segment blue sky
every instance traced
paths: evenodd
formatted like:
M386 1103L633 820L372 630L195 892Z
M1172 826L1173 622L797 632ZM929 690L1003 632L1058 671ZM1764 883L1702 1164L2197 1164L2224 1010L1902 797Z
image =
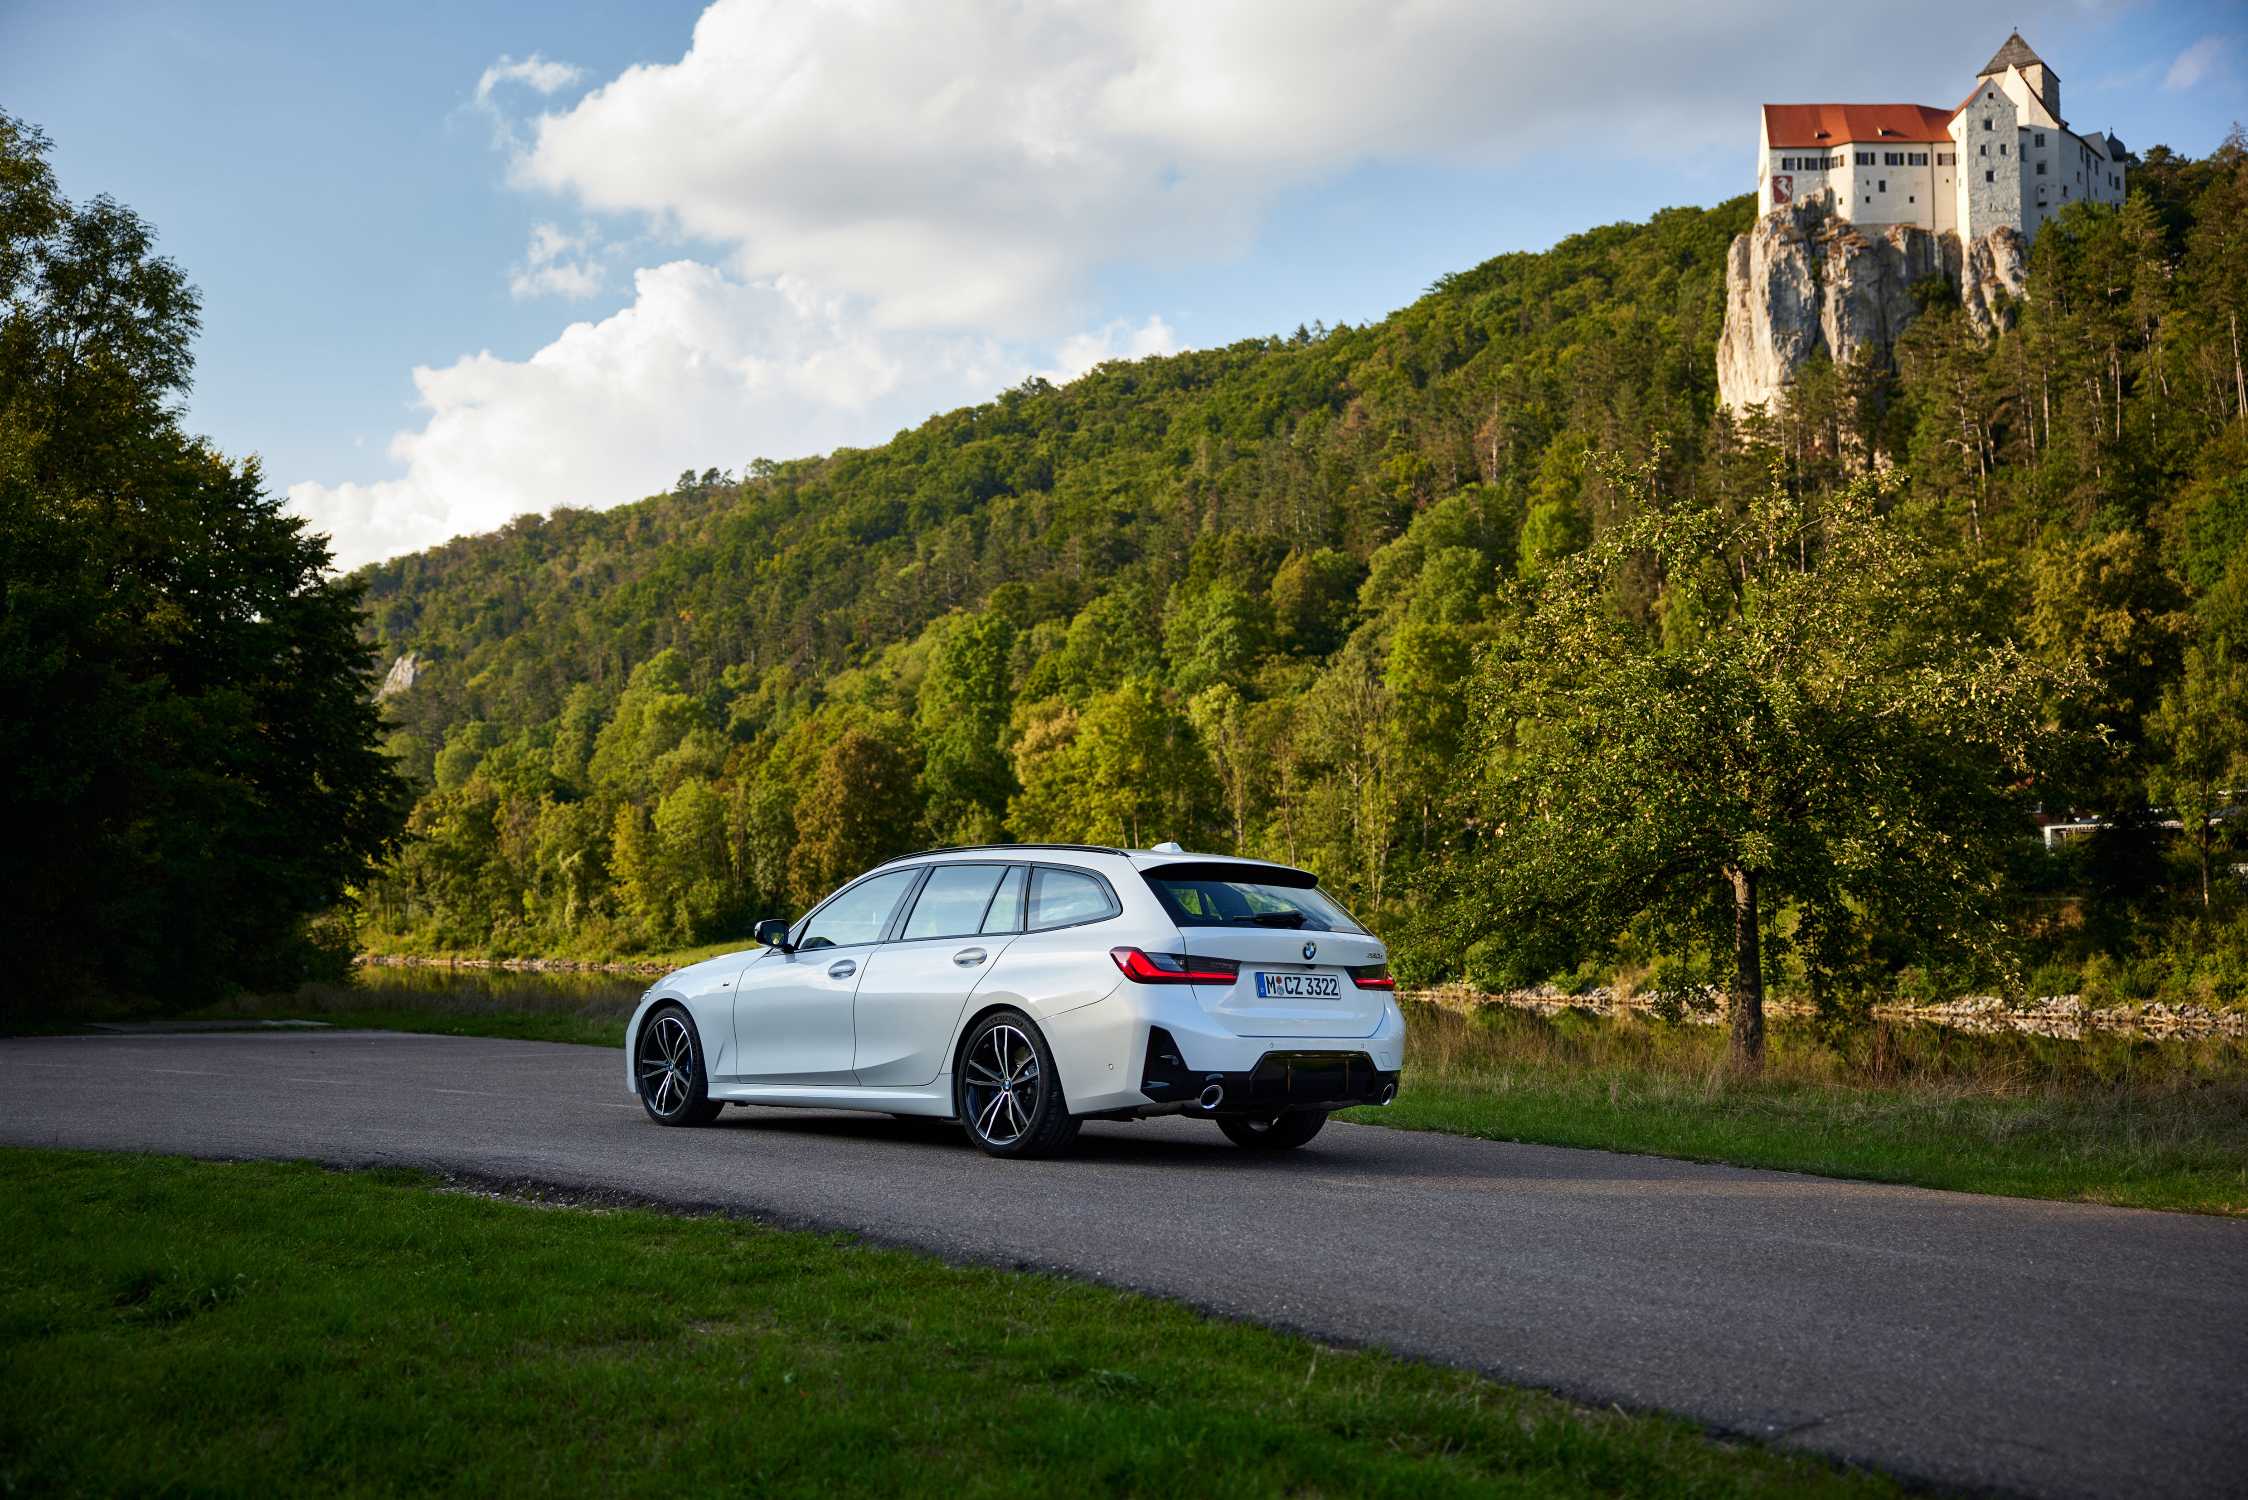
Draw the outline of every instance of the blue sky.
M1032 7L964 0L720 0L720 4L305 5L82 0L70 6L0 5L0 106L47 129L66 193L110 193L147 215L206 296L191 424L230 451L263 455L269 477L357 563L561 503L606 506L665 485L678 470L864 443L1038 371L1060 379L1094 360L1382 315L1449 270L1675 203L1710 203L1751 186L1756 104L1766 100L1956 100L2017 18L2061 79L2071 122L2202 154L2248 111L2248 13L2233 4L2082 5L2028 18L1984 4L1902 0L1869 19L1768 4L1387 5L1113 3Z

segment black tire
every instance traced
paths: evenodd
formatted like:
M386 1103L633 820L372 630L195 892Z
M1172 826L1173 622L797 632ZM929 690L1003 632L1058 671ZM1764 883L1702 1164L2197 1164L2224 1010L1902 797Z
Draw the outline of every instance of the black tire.
M695 1126L709 1123L723 1111L723 1102L708 1098L708 1076L696 1026L684 1007L670 1003L656 1008L645 1020L634 1048L636 1090L650 1119L663 1126Z
M1327 1112L1318 1110L1295 1110L1272 1115L1219 1116L1217 1123L1226 1136L1241 1148L1257 1151L1277 1151L1300 1147L1317 1136L1327 1121Z
M1020 1012L1003 1009L981 1019L964 1038L955 1073L955 1107L969 1141L990 1156L1026 1159L1053 1156L1069 1148L1082 1123L1070 1115L1050 1051L1036 1025Z

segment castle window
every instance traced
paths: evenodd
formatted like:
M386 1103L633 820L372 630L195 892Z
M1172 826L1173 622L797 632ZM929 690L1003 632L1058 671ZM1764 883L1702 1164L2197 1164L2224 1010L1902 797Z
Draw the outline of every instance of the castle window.
M1925 152L1917 152L1909 154L1909 164L1913 166L1925 166L1929 164L1929 155Z
M1875 153L1862 151L1855 153L1856 165L1861 166L1870 166L1875 165Z
M1987 131L1993 130L1993 122L1991 117L1985 116L1982 121L1983 128Z
M1986 183L1992 183L1995 179L1995 175L1994 171L1986 170L1985 176Z
M1937 164L1941 166L1956 166L1956 152L1942 152L1937 154Z
M2008 148L2003 142L1998 146L1998 152L2001 157L2008 156Z
M1781 161L1781 170L1791 172L1796 170L1796 159L1792 157L1783 157Z
M2039 147L2044 147L2046 144L2046 136L2044 132L2034 132L2034 144Z
M2036 175L2042 176L2047 175L2047 163L2041 160L2036 163Z
M1989 155L1989 147L1987 143L1979 147L1979 154L1986 157Z
M1883 156L1883 166L1901 166L1905 164L1905 157L1903 153L1897 152L1885 152Z

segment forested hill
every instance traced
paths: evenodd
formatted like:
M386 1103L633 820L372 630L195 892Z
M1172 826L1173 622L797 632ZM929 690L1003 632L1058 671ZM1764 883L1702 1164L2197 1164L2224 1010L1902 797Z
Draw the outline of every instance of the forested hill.
M1671 433L1684 473L1711 411L1724 251L1754 210L1746 196L1710 211L1682 210L1581 235L1543 254L1507 255L1447 281L1384 322L1106 366L1059 389L1036 379L990 403L938 416L880 447L683 479L674 492L603 512L565 509L367 570L376 638L386 653L418 649L433 667L396 714L424 743L420 768L454 725L476 718L515 728L554 716L579 682L613 701L633 666L666 646L681 649L698 692L784 664L814 679L915 633L948 609L977 607L1003 582L1024 586L1007 608L1020 624L1069 619L1097 595L1136 590L1151 600L1150 623L1201 547L1228 583L1262 594L1286 554L1334 547L1361 563L1431 503L1473 482L1545 474L1549 498L1575 500L1574 458L1588 446L1638 454L1654 432Z
M1100 368L1061 389L1035 382L862 451L683 478L673 492L601 513L567 510L367 570L369 629L384 660L415 651L422 676L387 702L394 751L423 789L409 841L365 897L365 936L372 946L586 954L735 937L755 915L795 910L868 861L906 847L979 838L1177 840L1306 863L1371 917L1397 918L1473 825L1462 750L1478 648L1511 632L1532 584L1632 504L1593 455L1647 465L1666 498L1725 507L1778 482L1807 497L1877 471L1894 510L1972 576L1991 630L2088 669L2096 691L2054 711L2108 727L2113 749L2048 796L2102 809L2144 806L2174 755L2156 720L2186 679L2189 650L2248 622L2248 439L2233 339L2248 278L2248 159L2235 142L2203 162L2151 152L2125 211L2074 210L2039 235L2020 313L1987 340L1934 287L1889 369L1808 370L1784 418L1733 424L1714 409L1725 256L1753 201L1669 211L1455 274L1387 320ZM1626 609L1660 609L1653 577Z

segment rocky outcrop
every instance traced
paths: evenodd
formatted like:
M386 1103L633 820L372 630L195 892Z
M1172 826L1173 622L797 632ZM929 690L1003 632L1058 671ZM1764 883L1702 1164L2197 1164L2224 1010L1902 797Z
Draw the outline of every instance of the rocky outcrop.
M410 690L418 679L423 665L417 653L409 650L396 658L374 696L379 701Z
M2027 275L2027 240L2010 226L2003 226L1975 239L1967 248L1961 274L1956 283L1963 307L1978 330L1985 332L2009 320L2011 304L2022 297Z
M1859 226L1837 217L1822 198L1775 210L1732 243L1728 264L1726 320L1717 351L1720 399L1737 414L1755 405L1774 406L1799 369L1822 350L1838 366L1869 357L1881 359L1920 309L1916 284L1941 276L1959 290L1964 308L1980 330L1995 325L2006 297L2019 297L2024 277L2024 246L2020 234L2006 227L1979 238L1963 252L1957 236L1905 226Z

